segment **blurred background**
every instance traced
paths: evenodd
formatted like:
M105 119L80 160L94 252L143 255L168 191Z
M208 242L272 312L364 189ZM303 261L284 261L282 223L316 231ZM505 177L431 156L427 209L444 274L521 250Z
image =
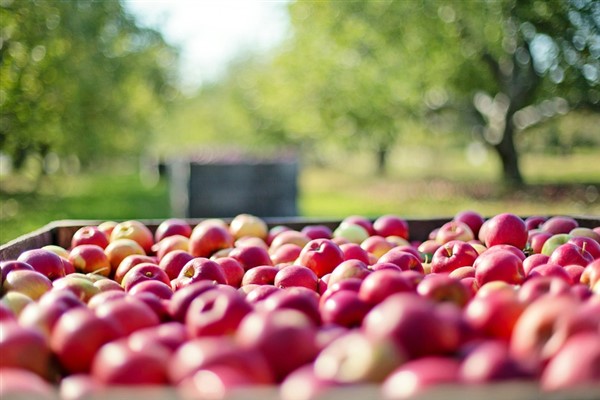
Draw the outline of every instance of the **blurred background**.
M340 217L356 214L374 217L388 212L410 217L449 216L468 208L489 216L496 213L600 215L600 2L592 0L404 1L320 1L0 0L0 244L58 219L159 219L171 216L205 217L234 215L241 209L265 216Z

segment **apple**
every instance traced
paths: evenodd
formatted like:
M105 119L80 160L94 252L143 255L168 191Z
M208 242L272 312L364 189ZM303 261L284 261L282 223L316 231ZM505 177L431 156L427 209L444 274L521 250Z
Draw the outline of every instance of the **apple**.
M396 246L392 243L382 236L377 235L373 235L365 239L360 245L361 247L369 253L374 255L378 258L394 247Z
M549 256L542 254L537 253L529 256L524 260L523 261L523 267L525 275L529 275L530 271L537 266L541 265L546 264L549 262Z
M362 261L355 259L351 259L343 261L336 266L331 273L330 277L328 281L328 285L330 286L349 278L354 278L363 279L368 276L371 272L366 263Z
M270 250L270 255L273 265L288 264L295 262L302 251L302 247L298 246L297 244L291 243L285 243L273 250Z
M339 246L342 251L344 255L344 260L348 260L352 259L359 260L368 265L371 265L371 260L375 261L379 258L371 255L358 244L356 243L344 243Z
M570 278L570 282L572 285L579 284L581 279L581 277L585 269L585 267L578 265L568 265L564 267L565 272L566 271Z
M571 235L562 233L564 234L554 234L550 237L544 242L540 253L549 256L552 254L555 249L562 245L567 243L572 237Z
M340 390L345 385L330 379L324 379L316 375L314 369L313 364L307 364L300 367L289 374L280 385L279 393L282 400L292 400L309 399L326 398Z
M185 379L179 384L177 389L182 398L187 399L219 399L232 398L238 395L246 395L248 391L252 386L257 384L248 373L237 368L226 365L217 365L197 370L191 377Z
M507 251L512 253L522 260L523 261L527 258L526 254L521 250L516 247L508 244L499 244L485 250L484 252L489 254L490 253L497 251Z
M279 271L279 269L273 266L269 265L260 265L247 270L244 274L241 284L242 287L250 284L267 285L274 285L275 277Z
M454 240L445 243L436 250L431 260L431 272L435 273L444 272L451 272L459 267L472 266L479 255L475 249L469 244L463 241L458 240Z
M304 287L311 290L316 291L317 287L318 279L317 275L313 271L307 267L298 265L289 265L279 270L274 277L274 286L281 288L296 287Z
M23 293L33 300L38 300L41 296L52 288L52 281L41 273L34 270L23 269L23 270L14 269L8 273L2 286L2 291L5 293L12 291Z
M61 257L50 251L41 249L33 249L25 251L18 256L17 261L23 262L31 265L33 269L43 274L51 280L56 279L65 275L64 265Z
M175 235L180 235L189 238L192 233L192 229L187 221L179 218L169 218L164 220L159 224L154 233L154 239L155 243L161 242L164 238Z
M574 218L566 216L552 216L543 223L540 228L544 231L554 234L567 234L572 230L578 227L578 222Z
M46 245L41 247L41 249L50 251L61 257L63 260L68 259L69 253L69 251L63 247L56 245Z
M379 258L378 263L392 263L398 265L403 271L408 270L413 270L420 273L424 272L423 266L419 258L412 253L397 248L393 248Z
M375 235L376 233L373 226L373 222L368 218L364 216L358 215L351 215L346 217L342 220L340 224L353 224L358 225L364 228L367 232L369 236Z
M55 390L51 383L41 377L37 373L21 368L11 368L7 367L0 370L0 397L3 399L55 399Z
M133 267L142 263L156 263L156 259L154 257L140 254L132 254L125 257L120 263L117 268L113 270L113 280L120 284L125 274Z
M267 361L275 375L275 381L280 382L291 372L301 366L314 360L319 350L316 343L316 334L317 330L313 322L302 312L290 309L280 309L268 313L260 312L253 312L247 315L241 322L235 334L235 340L243 349L258 349Z
M91 368L91 374L93 378L102 384L115 386L122 385L164 385L168 383L166 367L169 357L169 352L160 346L147 347L142 351L133 350L125 339L120 339L106 344L99 349L93 361Z
M261 238L253 236L244 236L234 241L234 248L237 247L237 248L254 246L257 247L261 247L265 249L265 250L269 250L269 247L265 241Z
M123 277L120 285L128 292L136 285L144 281L153 280L159 281L170 287L171 282L166 272L157 265L152 263L141 263L132 267Z
M449 273L448 276L452 278L462 280L460 279L469 278L474 278L475 276L475 270L476 269L471 266L464 266L456 269Z
M13 270L29 270L33 271L35 269L31 265L25 262L14 260L9 260L0 262L0 289L3 284L5 280L8 273Z
M471 297L471 295L465 286L457 279L441 274L433 274L425 277L417 286L417 293L425 298L428 298L437 302L451 302L462 308L467 304Z
M580 282L586 285L592 289L600 280L600 260L595 260L587 265L582 273L580 278Z
M373 307L363 320L362 328L366 335L376 340L392 339L398 347L404 349L408 358L413 359L429 355L440 355L453 352L457 349L460 338L459 325L450 323L448 319L440 317L436 303L415 293L398 293L392 295Z
M30 297L22 293L14 291L10 291L0 298L0 303L6 307L14 316L18 317L24 308L30 303L35 302Z
M164 256L173 251L178 250L188 251L190 238L182 235L172 235L166 237L159 242L156 242L152 247L152 252L156 254L156 258L160 261Z
M346 222L342 222L333 232L333 238L342 238L346 240L351 243L359 244L369 237L369 232L363 226L356 224Z
M111 321L120 328L124 336L126 336L137 330L153 326L157 326L160 322L158 316L150 306L136 296L128 295L122 298L118 298L100 305L95 308L94 312L100 318Z
M577 227L573 229L568 233L573 237L584 237L589 238L593 240L598 243L600 243L600 233L599 233L595 231L591 228L583 227Z
M37 329L29 327L22 326L14 321L3 322L0 322L0 355L0 369L9 368L19 368L31 371L42 377L49 377L49 372L51 353L45 338Z
M313 239L304 246L298 258L298 263L311 269L319 278L333 271L344 259L344 254L338 245L329 239Z
M423 258L430 261L432 259L433 255L438 248L442 245L439 243L434 239L429 239L427 240L422 242L417 248L418 252L422 254L422 258Z
M190 339L186 327L183 323L176 321L168 321L157 326L141 329L129 335L127 339L129 347L135 351L142 351L149 347L153 347L158 345L162 347L172 354L183 344Z
M372 305L361 299L357 291L351 290L337 290L330 295L320 304L320 312L323 323L328 324L334 324L344 326L349 328L353 328L361 326L363 320L372 307Z
M78 229L73 235L71 241L71 248L73 248L83 244L90 244L99 246L103 249L107 247L109 243L109 237L101 230L96 226L90 225L92 226L85 226Z
M409 226L407 221L403 218L399 216L391 214L388 214L377 217L373 223L373 229L376 234L384 237L393 236L398 236L407 240L409 239Z
M452 220L458 221L464 223L469 226L474 236L477 237L481 227L485 221L485 219L482 215L477 212L473 210L466 210L456 213Z
M244 297L235 290L229 286L221 286L216 289L203 292L191 302L186 313L185 323L190 337L225 335L230 335L234 334L241 320L253 310L252 306L245 301Z
M265 247L252 245L253 246L249 246L237 247L233 249L229 252L228 256L233 258L240 262L246 271L253 268L257 266L272 266L273 263L267 249Z
M261 302L275 293L279 292L284 289L279 288L272 285L247 284L249 285L242 286L240 289L249 288L246 292L246 301L251 304L256 304Z
M170 280L177 278L185 265L195 257L185 250L173 250L162 257L159 262L158 266L166 273ZM124 267L122 269L125 273L135 265ZM119 281L123 279L124 274L122 271L119 271ZM152 262L152 258L148 257L144 262ZM132 257L146 257L148 256L129 256ZM115 276L115 280L117 280L117 273Z
M105 253L103 248L94 244L81 244L72 248L69 254L68 259L74 267L76 271L86 273L96 273L105 276L109 276L111 273L111 265L107 256Z
M84 373L89 372L94 356L101 346L119 337L123 334L114 321L97 317L92 310L84 307L76 307L66 311L58 320L53 328L50 340L50 347L63 368L70 373Z
M112 232L118 223L115 221L104 221L98 225L98 229L106 235L110 242L110 236Z
M396 271L402 271L402 269L397 265L393 263L389 262L376 262L371 265L369 265L369 269L372 271L376 271L384 269L392 269Z
M394 293L414 291L415 286L408 281L400 272L392 269L381 269L370 274L361 281L359 292L359 298L370 304L374 305L379 303Z
M175 291L168 304L168 311L174 321L184 322L190 303L203 292L217 288L218 284L213 281L205 280L201 280L182 287L176 291Z
M281 233L287 231L292 230L289 226L285 225L275 225L270 228L268 234L267 238L265 242L269 246L271 245L275 237Z
M243 213L235 216L231 221L229 225L229 229L234 238L237 239L247 236L251 236L260 238L266 241L268 236L268 226L264 220L256 216L247 213Z
M511 355L509 348L508 343L499 339L487 339L479 343L467 354L460 367L460 380L467 384L483 384L496 381L517 380L530 380L534 377L534 373Z
M72 292L82 301L86 303L94 296L100 292L100 289L94 285L94 281L84 274L71 274L53 281L53 290L67 290Z
M293 244L298 246L302 248L311 240L306 234L299 231L293 230L288 230L277 235L272 241L269 247L270 252L273 252L283 245L289 244Z
M500 251L485 252L476 259L473 265L475 269L475 276L480 287L489 282L498 280L513 284L521 284L525 279L525 275L523 267L523 263L520 258L511 252L506 250L498 250Z
M544 276L540 275L538 276L531 276L522 284L517 294L520 301L526 304L529 304L546 294L557 295L569 292L570 284L565 281L564 279L553 276Z
M566 243L571 243L576 245L582 249L590 253L591 256L595 259L600 258L600 243L597 241L591 238L583 236L574 236Z
M302 287L290 287L290 288L273 292L258 303L258 307L261 311L270 312L279 309L293 309L302 312L312 320L317 326L322 324L319 308L319 295L313 290Z
M86 398L101 397L107 393L105 393L106 387L98 382L91 376L88 374L80 373L78 374L73 374L63 377L60 381L58 391L60 398L64 400L78 400Z
M510 289L502 289L490 290L482 292L482 287L476 296L468 303L464 309L464 317L469 326L479 335L486 338L494 338L509 341L513 333L513 329L519 318L527 306L519 299L516 292Z
M542 390L549 392L561 390L580 388L598 388L598 382L600 382L600 343L597 332L587 332L574 335L568 339L564 345L554 357L550 359L541 376L540 381Z
M134 240L125 238L121 238L110 242L108 246L106 247L105 252L109 260L111 267L113 271L117 271L117 270L121 263L127 256L134 255L146 255L146 253L140 244Z
M510 213L502 213L494 216L486 222L485 235L484 243L488 248L499 244L508 244L516 247L519 249L524 249L527 243L528 235L524 221L519 217Z
M535 216L530 216L525 219L526 229L529 231L535 229L540 229L543 223L548 219L546 216L542 216L534 215Z
M458 385L460 382L460 361L453 358L442 356L427 356L417 359L408 361L391 372L384 381L381 388L384 398L388 399L415 398L422 396L426 396L430 391L438 388L442 391L448 385Z
M184 265L177 279L175 290L177 290L184 286L200 281L205 280L213 281L219 284L226 284L225 276L219 264L209 259L201 257L194 258Z
M345 279L327 286L327 289L320 296L320 306L332 295L336 292L342 290L350 290L358 293L362 284L362 279L352 277Z
M566 283L570 285L572 282L571 276L569 274L562 266L555 264L549 263L534 267L530 272L527 277L527 279L531 279L532 277L543 276L550 276L555 277L561 279Z
M209 257L218 251L224 249L234 247L234 237L227 226L216 224L205 224L199 224L194 227L189 240L189 252L196 257Z
M403 350L397 346L392 340L388 339L375 340L358 330L353 330L333 340L321 351L314 362L315 375L321 379L348 384L365 383L375 383L382 382L391 372L405 361L406 357Z
M170 282L167 284L160 280L152 279L143 280L130 287L127 292L132 295L136 295L140 293L149 293L156 296L157 298L165 300L169 300L173 295L173 291L171 287Z
M439 244L444 244L451 241L458 241L467 242L471 240L475 239L474 234L470 227L465 223L457 220L453 220L443 224L438 230L435 239Z
M315 239L331 239L333 234L331 228L325 225L319 224L312 224L304 226L301 230L301 234L302 232L312 240Z
M102 291L92 297L87 303L87 308L94 310L100 305L106 302L112 301L116 299L126 298L128 295L120 285L121 290Z
M109 241L112 243L120 239L129 239L138 243L142 248L146 254L150 254L152 251L152 247L154 243L154 235L147 226L140 222L135 220L130 220L128 221L120 222L112 230Z
M240 262L235 259L231 257L221 257L214 260L221 268L224 274L227 285L237 288L241 287L242 280L245 272L244 268Z
M576 265L586 266L594 260L593 256L586 250L572 243L566 243L557 247L551 254L549 259L549 263L556 264L562 266L575 264Z

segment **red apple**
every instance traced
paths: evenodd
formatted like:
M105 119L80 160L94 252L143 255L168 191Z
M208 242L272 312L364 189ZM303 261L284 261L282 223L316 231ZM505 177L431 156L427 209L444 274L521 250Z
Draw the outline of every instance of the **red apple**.
M73 247L70 252L68 260L72 264L76 271L84 273L96 273L105 276L109 276L111 273L111 265L107 256L105 253L103 248L94 244L83 244Z
M268 236L268 227L265 221L259 217L247 213L243 213L235 216L231 221L229 225L229 230L236 240L237 239L247 236L256 237L260 238L266 241Z
M52 281L41 273L34 270L23 269L23 270L14 269L7 274L2 287L2 292L5 293L10 291L14 291L22 293L34 300L38 300L41 296L52 288Z
M0 323L0 369L9 368L18 368L28 370L37 374L42 377L49 377L51 353L45 338L36 328L24 327L13 321L4 321Z
M344 387L342 384L333 380L321 378L316 375L312 364L307 364L295 370L286 377L280 386L280 394L281 400L292 400L309 399L326 398L330 395L333 395L340 387Z
M183 268L188 262L194 258L191 254L186 251L182 250L173 250L162 257L158 265L161 269L165 271L170 280L177 278ZM121 277L122 280L122 274Z
M568 292L571 286L564 279L551 276L543 276L533 276L529 278L523 283L518 291L518 297L520 301L526 304L529 304L540 297L547 294L558 295Z
M235 259L231 257L225 256L227 257L221 257L214 260L221 268L224 274L226 280L226 284L233 287L238 288L241 286L242 280L245 272L244 268L240 262Z
M71 274L53 281L53 290L67 290L72 292L81 300L86 303L94 296L100 292L100 289L94 285L94 281L88 275L76 273L75 274Z
M117 270L121 263L127 256L134 255L147 255L142 246L135 241L131 239L122 238L110 242L108 246L106 247L105 252L109 260L111 267L113 271L117 271Z
M585 267L578 265L568 265L564 267L565 272L566 271L570 278L570 283L573 285L580 283L581 277L585 269Z
M480 287L489 282L498 280L513 284L521 284L525 279L522 260L511 252L504 250L499 251L485 252L478 257L474 262L475 276Z
M580 247L572 243L566 243L559 246L550 254L549 263L555 264L563 266L568 265L580 265L585 267L594 260L593 256L583 248Z
M373 228L376 234L385 237L392 236L396 236L409 240L409 226L407 221L403 218L399 216L391 214L379 216L373 223Z
M567 243L571 243L576 245L582 249L590 253L591 256L595 259L600 258L600 243L592 238L583 236L578 236L570 238Z
M304 246L298 258L298 263L311 269L319 278L333 271L344 259L344 254L338 245L331 240L327 239L313 239Z
M510 213L502 213L490 218L486 224L484 242L487 248L500 244L508 244L516 247L519 249L524 249L527 243L528 236L524 221L519 217Z
M578 222L574 218L566 216L554 216L549 218L542 224L540 228L544 231L548 232L552 234L565 234L578 227Z
M571 283L571 277L565 269L561 266L556 264L549 263L534 267L530 272L527 277L527 279L531 279L532 277L543 276L548 276L555 277L561 279L566 283L570 285Z
M33 267L27 263L21 261L13 260L8 260L0 262L0 287L4 282L8 273L13 270L29 270L34 271Z
M150 254L154 243L154 235L146 225L136 220L131 220L127 221L121 222L114 227L110 235L110 243L120 239L129 239L138 243L142 248L146 254Z
M497 339L488 339L477 344L466 356L462 363L460 370L460 375L461 381L467 384L484 384L497 381L533 379L534 373L511 355L508 344L504 341Z
M150 306L136 296L136 297L129 295L125 297L114 299L115 300L100 305L94 310L96 315L100 318L105 319L110 321L120 328L124 336L126 336L137 330L158 325L160 321L156 313L152 310Z
M321 316L319 310L319 295L313 290L302 287L290 287L290 288L273 292L257 304L261 311L270 312L280 309L293 309L302 312L307 316L317 325L321 325Z
M273 265L273 263L267 249L261 246L253 246L236 247L229 252L228 256L233 258L239 261L242 265L246 271L253 268L257 266L269 266Z
M182 235L172 235L166 237L159 242L157 242L152 246L152 250L156 255L156 257L159 261L169 253L173 251L178 250L188 251L190 238Z
M102 248L106 248L109 243L109 237L101 230L96 226L85 226L78 229L73 235L71 241L71 248L73 248L83 244L91 244L96 245Z
M189 241L189 252L196 257L209 257L218 251L224 249L234 247L234 238L227 227L221 225L204 223L206 224L198 224L192 231Z
M285 225L275 225L270 228L268 234L266 241L266 243L269 247L271 245L275 237L281 233L287 231L292 230L289 226Z
M117 268L113 270L114 274L113 278L116 282L120 284L124 276L130 269L139 264L144 263L155 263L156 259L150 256L139 254L132 254L125 257L120 263Z
M127 339L129 347L135 351L142 351L147 348L159 345L166 349L169 353L173 353L188 340L190 339L184 324L177 321L169 321L161 324L157 326L141 329L131 334Z
M600 280L600 260L595 260L588 264L582 273L580 278L580 282L586 285L591 288L594 288Z
M368 276L371 272L366 263L362 261L354 259L343 261L336 266L331 273L330 277L328 281L328 285L330 286L349 278L354 278L363 279Z
M417 286L417 293L422 296L437 302L452 302L460 307L464 307L467 304L471 297L470 293L464 285L459 280L443 274L433 274L425 277Z
M537 233L531 234L529 240L530 246L534 254L541 254L544 246L547 240L551 238L553 235L547 232L539 232Z
M270 254L273 265L285 264L289 264L295 262L303 248L293 243L285 243L275 249L270 251Z
M98 225L98 229L106 235L110 242L110 236L114 228L118 223L115 221L104 221Z
M305 225L300 231L310 238L311 240L316 239L332 239L332 230L328 226L319 224L313 224L309 225Z
M30 250L26 250L18 256L17 261L23 262L31 265L33 269L41 273L52 280L65 276L64 264L61 257L50 251L41 249L34 249Z
M549 256L542 254L537 253L529 256L524 260L523 261L523 267L525 275L529 275L530 271L537 266L541 265L546 264L549 262Z
M383 269L374 272L365 277L360 286L359 292L359 298L370 304L374 305L379 303L391 295L400 292L409 292L414 291L414 286L398 271L391 269Z
M215 289L218 285L214 281L202 280L182 287L176 291L174 293L168 304L168 311L174 321L184 322L188 307L193 300L202 293L206 291Z
M525 308L525 304L520 301L515 291L508 289L490 290L486 293L480 289L478 293L466 306L464 310L464 316L467 323L480 335L484 337L501 339L506 341L510 340L514 327Z
M453 219L467 224L473 233L475 238L478 236L479 231L485 220L483 216L477 212L473 210L466 210L459 212L455 215Z
M308 267L296 265L290 265L283 268L276 273L274 280L274 285L279 288L298 287L304 287L316 291L317 287L318 279L317 275L310 269Z
M438 229L435 240L440 244L444 244L451 241L458 241L467 242L471 240L475 239L474 234L470 227L465 223L457 220L453 220L444 224Z
M0 369L0 398L5 399L51 399L55 398L55 390L52 384L35 373L25 369L19 368L7 368Z
M394 247L395 245L382 236L377 235L373 235L365 239L360 245L363 249L369 253L374 255L378 258Z
M143 280L130 287L127 292L132 295L136 295L140 293L149 293L161 299L166 300L170 299L173 295L173 291L171 287L170 282L167 284L160 280L152 279Z
M311 240L306 234L299 231L293 230L288 230L277 235L272 241L269 247L271 253L283 245L288 244L293 244L298 246L302 248Z
M420 273L424 272L423 266L419 258L412 253L397 248L393 248L379 258L378 263L392 263L397 265L404 271L408 270L412 270Z
M455 279L474 278L475 276L475 270L476 269L471 266L464 266L456 269L449 273L448 276Z
M479 255L475 249L469 244L465 242L457 240L446 242L446 243L436 250L431 260L431 272L435 273L444 272L451 272L459 267L468 266L472 266Z
M586 227L577 227L573 229L568 233L573 237L586 237L591 239L599 243L600 243L600 233L594 231L594 229Z
M70 373L89 372L94 356L100 347L122 335L121 331L114 321L97 317L94 312L84 307L76 307L65 312L58 320L52 331L50 342L51 349L64 369Z
M184 286L200 281L205 280L213 281L219 284L226 284L225 276L220 266L216 262L206 258L198 257L191 260L184 265L177 279L177 283L174 289L177 290Z
M82 307L86 305L70 291L57 290L48 292L41 297L39 301L30 303L22 310L18 320L20 325L27 328L35 329L44 335L47 341L50 338L52 330L59 317L69 309L76 307Z
M426 260L431 260L433 255L438 249L441 245L442 244L438 243L435 239L428 239L420 244L417 248L418 252L422 254L422 258Z
M544 216L530 216L525 219L526 228L528 231L541 228L542 225L548 218Z
M284 289L281 289L272 285L267 285L249 284L245 286L242 286L240 290L244 288L250 288L250 290L246 292L246 301L251 304L256 304L261 302L275 293L279 292Z
M153 263L142 263L134 266L124 275L120 285L128 292L136 285L142 282L150 280L156 280L161 282L170 287L170 279L166 272L157 265Z
M187 221L179 218L170 218L162 221L158 226L154 234L154 241L157 243L161 241L168 236L179 235L190 238L192 232L192 228Z
M100 397L106 394L106 387L97 381L88 374L80 373L78 374L74 374L68 375L62 378L59 384L59 395L62 400L79 400L87 398Z
M334 292L330 295L321 303L320 308L321 317L324 324L334 324L344 326L350 328L359 327L365 317L372 307L372 305L361 299L357 291L351 290L339 290Z
M279 269L273 266L267 265L261 265L250 269L245 272L241 282L241 286L245 286L250 284L267 285L274 285L274 281L275 277L279 271Z

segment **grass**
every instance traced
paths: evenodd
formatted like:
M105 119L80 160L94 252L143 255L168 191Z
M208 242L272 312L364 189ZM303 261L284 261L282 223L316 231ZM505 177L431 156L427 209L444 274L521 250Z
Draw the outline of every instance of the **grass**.
M508 191L497 183L496 174L498 167L491 156L476 165L469 164L462 152L448 151L434 155L429 149L399 149L392 156L387 177L374 177L369 157L359 154L339 154L331 159L331 166L324 168L304 167L299 178L299 213L306 217L341 218L348 215L357 214L373 217L387 213L394 213L411 217L427 217L448 216L464 209L474 209L485 215L491 215L501 212L513 212L521 215L542 214L600 215L600 170L597 166L600 153L599 148L567 156L524 155L522 161L523 174L530 185L522 190ZM152 185L144 185L135 171L128 171L118 173L98 172L73 176L57 175L45 177L35 195L22 190L19 177L10 176L0 179L0 243L4 243L55 220L70 219L120 220L129 219L162 219L170 216L168 181L163 179Z

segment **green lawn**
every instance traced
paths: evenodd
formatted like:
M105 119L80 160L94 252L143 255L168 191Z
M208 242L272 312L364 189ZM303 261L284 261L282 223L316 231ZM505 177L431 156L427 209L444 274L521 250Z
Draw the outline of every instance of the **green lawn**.
M373 177L368 157L357 156L348 162L341 157L332 160L333 166L326 168L304 167L299 178L299 208L301 216L340 218L354 213L372 217L386 213L395 213L409 217L428 217L447 216L468 208L489 216L501 212L513 212L521 215L542 214L600 215L600 170L597 166L600 153L598 149L581 154L558 157L527 155L522 160L523 172L530 186L523 190L508 192L498 185L495 174L497 170L492 158L477 166L469 165L461 153L448 151L440 154L425 154L414 150L406 149L393 156L387 177ZM70 219L120 220L127 219L162 219L170 216L168 184L164 179L152 186L144 186L135 171L120 173L97 172L70 176L47 176L35 196L19 190L19 180L15 177L5 177L0 180L0 243L4 243L55 220Z

